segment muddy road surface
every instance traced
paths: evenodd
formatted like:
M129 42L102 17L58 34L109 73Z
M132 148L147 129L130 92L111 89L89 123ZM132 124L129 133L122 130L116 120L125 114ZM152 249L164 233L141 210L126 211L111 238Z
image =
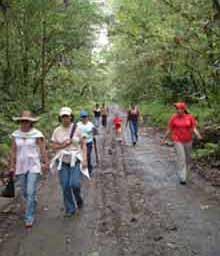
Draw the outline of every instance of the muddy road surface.
M141 128L138 145L135 147L131 146L128 129L124 129L124 141L120 144L115 137L110 125L106 131L102 128L98 140L98 147L100 162L90 181L83 178L82 183L82 192L85 204L83 209L79 210L75 216L67 219L63 217L62 197L56 176L49 176L48 180L42 182L39 194L38 209L35 224L31 230L24 230L20 207L13 207L13 213L8 212L8 218L0 219L0 233L7 232L7 239L1 234L5 240L0 245L0 256L146 256L220 256L220 214L219 191L207 184L196 174L192 174L192 181L186 186L179 185L176 174L175 155L173 148L159 146L160 136L151 128Z

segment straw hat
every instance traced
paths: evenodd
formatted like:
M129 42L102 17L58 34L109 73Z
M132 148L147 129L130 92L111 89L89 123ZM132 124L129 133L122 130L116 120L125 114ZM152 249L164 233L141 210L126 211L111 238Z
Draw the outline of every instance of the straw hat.
M33 117L32 113L29 111L26 110L22 112L20 117L13 117L13 120L16 121L25 121L36 122L41 118L37 117Z

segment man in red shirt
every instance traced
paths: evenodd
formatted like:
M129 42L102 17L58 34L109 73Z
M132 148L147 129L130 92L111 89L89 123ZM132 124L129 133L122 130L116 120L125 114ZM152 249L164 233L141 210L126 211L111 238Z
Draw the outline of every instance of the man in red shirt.
M196 128L196 121L194 117L190 114L187 112L187 108L185 103L183 102L179 102L175 104L176 109L176 113L172 115L172 116L169 120L168 124L168 128L165 134L164 138L161 142L162 146L163 145L170 134L173 141L174 142L177 153L179 173L180 179L180 183L185 185L188 177L188 172L190 168L191 160L192 145L192 141L193 133L195 133L199 139L201 139L201 135L200 134Z

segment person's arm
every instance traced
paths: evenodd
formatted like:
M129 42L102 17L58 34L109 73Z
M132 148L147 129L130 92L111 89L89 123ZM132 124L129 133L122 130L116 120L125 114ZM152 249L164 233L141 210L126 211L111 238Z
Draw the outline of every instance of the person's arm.
M200 141L202 138L201 134L200 133L196 127L193 129L193 132L197 137Z
M40 149L41 156L43 160L43 169L44 171L48 171L49 167L49 163L48 154L46 149L46 145L45 140L44 138L38 138L37 141L37 143Z
M138 110L137 109L138 113L137 111L138 119L138 120L141 124L143 121L143 117L140 111Z
M82 156L83 157L82 166L83 169L87 168L88 164L87 163L87 151L86 138L82 138L81 141Z
M123 134L123 120L121 118L121 134Z
M16 169L16 144L14 138L13 138L10 152L9 163L9 172L14 174Z
M98 135L98 130L96 126L92 123L92 129L93 137L97 135Z
M166 132L163 139L162 139L160 144L163 145L165 144L165 142L170 135L171 133L171 129L169 128L167 128Z
M69 138L68 140L67 140L62 143L60 143L52 141L51 148L56 151L56 150L60 150L65 148L69 146L72 142Z
M191 115L192 130L192 132L196 135L199 140L203 139L202 138L201 134L200 133L197 128L197 121L195 117Z
M128 125L128 123L130 119L130 111L128 111L127 113L126 124L126 128Z
M57 138L57 131L55 130L52 135L51 142L52 140L51 146L52 150L56 150L55 151L63 149L69 146L72 142L72 140L70 139L68 139L62 142L63 143L58 142L59 140Z

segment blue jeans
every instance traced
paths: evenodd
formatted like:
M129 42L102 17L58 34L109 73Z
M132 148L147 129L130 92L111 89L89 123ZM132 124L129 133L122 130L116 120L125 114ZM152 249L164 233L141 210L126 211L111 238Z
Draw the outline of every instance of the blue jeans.
M25 219L25 223L32 223L36 209L36 204L37 204L36 200L37 186L40 176L40 174L39 173L35 173L27 172L28 173L24 174L17 175L18 182L20 183L21 188L24 199L25 197L26 202Z
M59 178L63 193L64 204L66 213L69 213L74 214L76 209L74 201L74 195L78 205L82 203L82 199L80 193L80 183L81 177L80 168L80 164L78 163L73 167L70 166L70 164L62 163L62 166L60 171L59 172Z
M132 143L136 143L138 139L138 122L136 121L129 121L129 126L131 134L131 137Z
M88 144L87 142L87 154L88 168L90 175L93 169L92 160L92 156L93 142L89 142Z

